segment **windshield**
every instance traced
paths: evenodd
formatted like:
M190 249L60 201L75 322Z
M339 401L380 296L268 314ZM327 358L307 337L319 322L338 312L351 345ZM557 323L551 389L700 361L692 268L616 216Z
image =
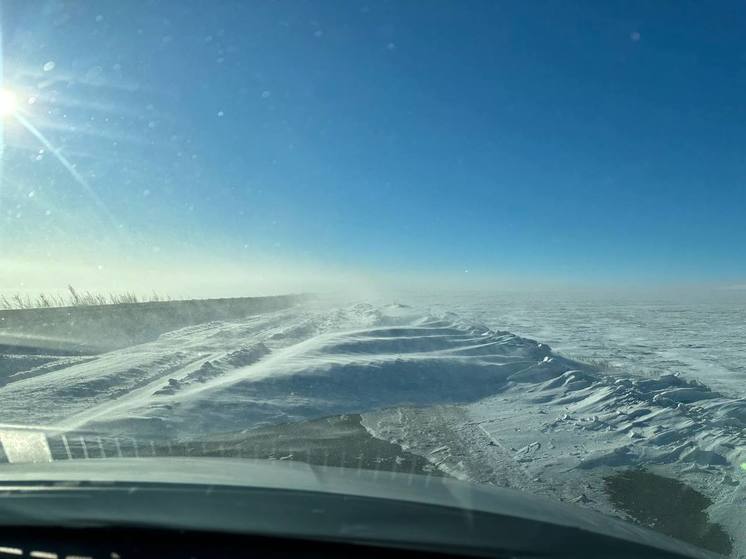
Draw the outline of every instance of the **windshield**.
M365 1L252 2L3 0L0 20L0 461L13 464L178 456L287 461L505 487L618 517L725 555L746 554L744 357L746 353L745 172L746 13L741 3Z

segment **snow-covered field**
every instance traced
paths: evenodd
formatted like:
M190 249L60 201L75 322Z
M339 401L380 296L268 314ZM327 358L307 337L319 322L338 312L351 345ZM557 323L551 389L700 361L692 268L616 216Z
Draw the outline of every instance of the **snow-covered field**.
M681 479L713 500L709 517L727 528L740 554L746 553L746 470L746 403L743 398L744 306L732 303L721 306L677 303L554 304L494 298L455 297L435 300L415 297L415 304L354 304L335 307L319 302L229 322L209 322L164 334L154 341L93 356L39 357L4 357L6 365L15 359L0 388L0 422L179 440L343 413L361 413L368 432L427 459L440 469L462 479L513 487L617 514L604 492L604 477L619 468L645 467L653 472Z
M508 330L517 335L532 338L551 346L557 352L587 361L604 361L612 368L640 374L662 374L674 372L705 381L709 386L738 396L746 393L743 382L746 370L746 290L723 291L706 293L677 292L653 294L601 295L548 293L539 295L515 294L453 296L444 298L421 296L416 300L431 309L456 311L490 327Z

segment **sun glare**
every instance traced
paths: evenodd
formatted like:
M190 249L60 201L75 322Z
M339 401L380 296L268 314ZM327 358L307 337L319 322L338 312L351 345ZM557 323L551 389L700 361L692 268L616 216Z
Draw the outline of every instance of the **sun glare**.
M9 90L2 90L0 93L0 115L5 116L11 115L15 113L17 109L18 104L17 97L15 93Z

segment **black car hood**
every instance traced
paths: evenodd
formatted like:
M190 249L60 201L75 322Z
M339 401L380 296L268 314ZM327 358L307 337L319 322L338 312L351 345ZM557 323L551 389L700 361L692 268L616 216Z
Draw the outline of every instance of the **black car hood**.
M505 489L470 484L435 476L422 476L315 466L297 462L207 458L121 458L4 465L0 468L0 525L139 525L168 528L250 533L271 533L294 537L334 538L431 549L447 548L480 555L498 551L525 554L594 555L602 549L605 556L714 557L710 553L634 525L584 509Z

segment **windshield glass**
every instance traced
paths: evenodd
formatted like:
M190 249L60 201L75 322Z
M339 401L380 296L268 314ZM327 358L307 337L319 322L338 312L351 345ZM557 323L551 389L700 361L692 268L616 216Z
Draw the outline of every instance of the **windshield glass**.
M741 3L380 1L253 2L3 0L0 33L0 461L12 463L180 456L270 460L444 478L513 489L631 521L721 554L746 554L744 357L746 353L745 172L746 13Z

